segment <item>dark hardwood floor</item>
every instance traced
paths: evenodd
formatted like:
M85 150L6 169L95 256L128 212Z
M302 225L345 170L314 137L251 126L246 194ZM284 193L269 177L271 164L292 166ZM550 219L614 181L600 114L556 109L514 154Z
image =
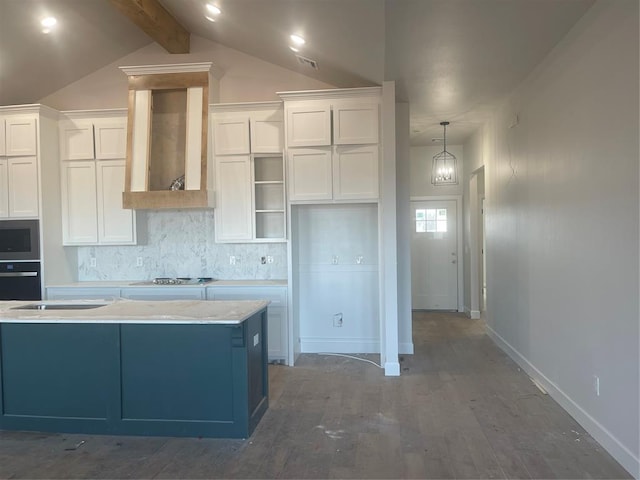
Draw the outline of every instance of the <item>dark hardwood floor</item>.
M296 367L270 366L271 406L252 437L247 440L103 436L9 432L0 432L0 478L463 478L632 478L565 411L533 385L527 376L484 334L483 323L458 314L415 312L414 317L415 355L402 356L402 377L385 377L379 368L368 363L335 356L303 355ZM378 361L377 355L362 355L368 359Z

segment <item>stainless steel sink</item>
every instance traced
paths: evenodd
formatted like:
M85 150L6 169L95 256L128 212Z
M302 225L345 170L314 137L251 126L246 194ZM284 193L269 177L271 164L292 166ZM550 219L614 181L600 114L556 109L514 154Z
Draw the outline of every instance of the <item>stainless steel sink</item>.
M23 305L23 306L12 307L12 309L21 310L76 310L93 309L101 307L108 304L93 304L85 303L63 304L32 303L34 304Z

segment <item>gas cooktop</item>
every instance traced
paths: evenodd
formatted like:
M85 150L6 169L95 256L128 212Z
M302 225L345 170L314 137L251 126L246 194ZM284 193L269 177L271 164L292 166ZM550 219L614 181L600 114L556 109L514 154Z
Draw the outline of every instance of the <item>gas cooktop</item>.
M131 285L204 285L216 280L211 277L157 277L153 279L145 281L137 282L132 283Z
M200 285L208 283L214 280L210 277L199 277L195 278L187 277L157 277L152 280L152 283L156 285Z

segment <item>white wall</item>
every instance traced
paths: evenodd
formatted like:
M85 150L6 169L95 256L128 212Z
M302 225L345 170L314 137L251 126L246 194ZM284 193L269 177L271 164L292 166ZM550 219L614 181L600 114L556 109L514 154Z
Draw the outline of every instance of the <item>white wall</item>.
M458 179L458 185L440 185L436 186L431 183L431 179L432 157L443 151L443 144L435 146L415 146L410 148L410 193L411 197L420 196L457 195L462 195L463 191L463 186L464 154L462 145L447 145L447 150L457 157Z
M60 110L119 108L127 108L127 76L117 67L132 65L145 65L202 62L211 62L222 70L224 74L220 81L220 103L280 100L276 91L336 88L334 86L313 79L194 35L191 35L191 54L170 54L157 44L153 43L134 52L46 97L42 98L38 102Z
M484 140L496 148L485 160L487 165L487 237L488 319L491 335L531 374L541 380L552 396L598 440L631 473L639 478L639 334L639 41L637 0L598 1L551 54L497 112L493 126L484 129ZM600 396L595 393L594 375L600 378ZM509 129L517 113L520 124Z

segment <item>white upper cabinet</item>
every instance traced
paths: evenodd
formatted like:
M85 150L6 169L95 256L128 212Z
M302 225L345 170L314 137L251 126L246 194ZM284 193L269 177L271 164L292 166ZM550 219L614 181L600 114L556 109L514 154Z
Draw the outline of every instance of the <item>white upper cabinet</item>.
M105 111L71 112L59 124L61 167L63 245L131 245L137 242L135 211L123 208L123 192L125 187L127 119L123 111Z
M60 147L62 160L115 159L126 159L126 147L127 125L126 118L117 119L106 119L62 121L60 125Z
M304 92L279 92L285 103L288 186L289 201L304 203L352 202L376 202L379 197L379 171L380 109L381 89L377 87Z
M251 240L253 236L252 229L251 161L249 155L234 155L216 157L216 191L215 236L217 242Z
M369 144L377 144L379 137L379 108L378 104L364 104L342 103L338 102L333 105L333 144L338 145Z
M37 160L35 156L29 157L23 157L8 158L8 182L10 186L9 191L9 217L38 217L38 198L37 167Z
M332 181L332 156L331 147L303 148L289 149L287 158L288 170L289 201L297 201L330 200L333 198Z
M5 119L0 117L0 156L5 156L6 154L6 149L5 130L5 126L6 122Z
M8 175L8 162L6 158L0 157L0 218L8 217L9 212L9 208Z
M338 200L354 200L377 199L379 190L378 183L378 168L379 160L378 155L379 147L375 145L368 145L364 146L336 146L333 158L333 199Z
M227 117L214 120L214 147L216 155L249 154L251 150L250 144L249 121L249 117Z
M61 175L62 189L62 211L63 245L82 245L98 243L97 221L96 174L96 165L94 161L86 160L84 161L63 162Z
M93 123L89 121L62 121L60 125L60 148L61 160L87 160L95 158L94 145L94 134Z
M35 156L37 152L36 123L36 119L32 117L10 117L5 119L5 156Z
M126 160L106 160L97 162L96 179L97 189L96 193L97 201L98 240L101 245L116 244L136 244L136 218L134 210L122 208L122 193L125 180Z
M213 127L214 149L215 155L245 155L251 153L257 154L272 153L282 154L284 146L284 136L283 131L284 125L281 102L265 102L252 104L221 104L213 106Z
M126 117L121 119L107 120L97 120L94 122L95 158L99 160L126 159L127 124Z
M251 135L251 149L252 153L276 153L281 154L284 148L283 129L284 123L282 118L252 118L250 131Z
M37 121L35 116L20 116L8 115L0 119L0 218L37 218L39 214L37 141Z
M286 242L285 191L283 154L284 142L283 102L259 102L261 103L217 104L212 107L212 118L215 159L216 205L215 219L216 223L215 238L217 242Z
M324 146L331 145L331 107L330 103L323 103L306 106L295 106L285 107L287 123L287 147Z

